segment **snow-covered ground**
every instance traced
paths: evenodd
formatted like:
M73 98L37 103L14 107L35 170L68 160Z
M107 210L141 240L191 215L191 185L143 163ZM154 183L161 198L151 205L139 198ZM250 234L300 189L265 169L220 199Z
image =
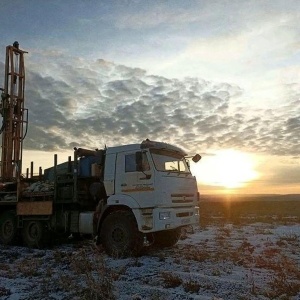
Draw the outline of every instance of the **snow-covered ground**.
M29 249L24 247L0 245L0 299L8 299L12 300L23 299L201 299L205 300L230 299L300 299L300 224L278 225L263 223L255 223L246 225L211 225L205 228L199 228L180 241L175 247L163 250L147 248L139 258L114 259L107 256L102 249L95 248L92 241L82 241L75 243L67 243L47 250Z

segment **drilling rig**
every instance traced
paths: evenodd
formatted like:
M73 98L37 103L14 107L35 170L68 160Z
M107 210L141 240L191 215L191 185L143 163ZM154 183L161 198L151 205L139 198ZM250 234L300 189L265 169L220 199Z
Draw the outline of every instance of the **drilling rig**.
M5 71L4 88L1 88L1 92L0 113L2 117L2 123L0 131L2 138L0 177L0 242L6 243L10 243L15 239L17 230L16 221L16 207L20 189L20 182L22 171L22 155L23 141L26 135L27 131L28 110L24 108L24 94L25 80L24 57L25 51L19 49L19 42L14 42L12 46L6 46Z
M21 237L24 244L30 247L41 247L59 235L67 236L90 235L96 237L96 244L102 244L108 254L119 257L130 255L139 251L145 246L152 244L161 247L169 247L176 244L179 239L182 228L199 223L199 196L196 180L190 171L187 153L179 147L146 139L140 143L92 150L74 147L74 158L57 165L57 155L54 156L54 165L42 174L41 167L39 177L33 176L33 161L29 178L27 169L26 176L22 176L22 157L23 141L27 133L28 119L28 110L24 108L24 94L25 80L24 57L25 51L19 49L19 45L17 41L12 46L6 46L5 79L1 96L0 113L2 117L2 125L0 131L2 139L0 186L0 244L12 244ZM201 155L194 155L193 162L200 161Z
M14 42L13 46L10 45L6 47L5 74L4 88L2 89L0 112L2 116L2 125L0 131L2 134L1 169L1 173L0 178L1 182L12 182L18 184L22 171L22 155L23 141L26 135L27 131L28 110L24 108L25 69L24 66L24 55L25 51L19 49L19 42Z

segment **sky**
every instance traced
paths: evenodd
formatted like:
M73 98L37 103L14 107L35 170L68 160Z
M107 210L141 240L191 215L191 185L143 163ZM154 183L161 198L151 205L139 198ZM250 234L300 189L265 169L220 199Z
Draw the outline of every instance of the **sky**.
M24 143L23 171L32 159L37 166L49 167L53 161L53 153L59 153L59 159L64 162L71 153L74 146L89 148L99 148L139 142L147 138L174 144L183 148L191 155L198 153L202 155L202 159L197 165L192 164L192 171L196 176L201 193L278 194L300 193L300 0L246 1L242 0L172 1L127 1L65 0L41 1L35 0L17 1L1 0L0 39L0 87L4 81L4 67L5 47L18 40L21 49L28 51L25 57L26 78L25 105L29 110L29 131Z

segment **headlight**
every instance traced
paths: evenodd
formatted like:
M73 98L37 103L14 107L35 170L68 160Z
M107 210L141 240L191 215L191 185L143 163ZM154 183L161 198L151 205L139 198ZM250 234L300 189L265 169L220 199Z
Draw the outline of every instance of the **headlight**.
M162 220L170 219L170 212L160 212L159 215L159 219Z

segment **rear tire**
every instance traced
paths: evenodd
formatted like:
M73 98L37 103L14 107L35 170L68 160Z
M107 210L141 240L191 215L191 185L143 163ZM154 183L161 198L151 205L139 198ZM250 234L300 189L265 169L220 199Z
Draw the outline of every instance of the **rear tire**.
M40 221L36 221L32 220L34 221L26 221L22 230L22 238L24 243L29 247L40 248L44 246L45 242L45 224L42 224L44 223Z
M180 239L181 233L181 228L177 228L175 229L157 232L154 233L154 243L153 245L159 248L171 247L175 245L178 241Z
M6 211L0 215L0 243L8 245L13 243L16 239L17 235L17 221L14 212L10 211Z
M134 216L131 212L125 211L116 211L108 215L103 222L101 230L101 240L104 248L107 254L114 257L126 257L136 255L141 251L143 244L142 235L138 230L136 222Z

